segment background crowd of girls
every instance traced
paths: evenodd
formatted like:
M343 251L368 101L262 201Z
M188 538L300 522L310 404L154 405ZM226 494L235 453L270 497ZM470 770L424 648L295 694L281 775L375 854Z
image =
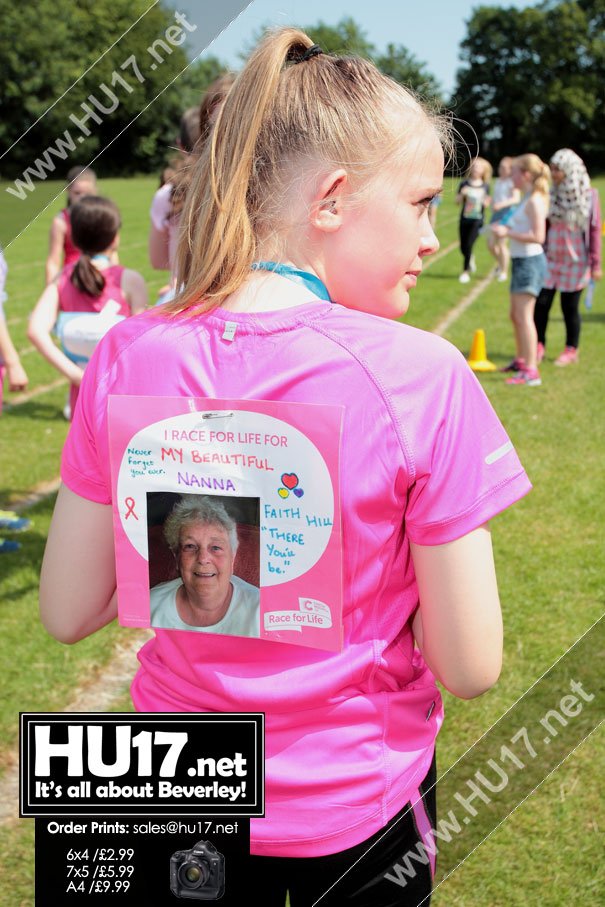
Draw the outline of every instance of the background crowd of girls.
M459 237L464 266L458 281L468 284L476 270L473 249L482 233L495 263L493 275L498 282L509 282L513 251L510 313L515 343L514 358L501 370L512 373L507 383L536 386L542 383L538 368L545 356L548 319L555 294L559 291L565 326L565 344L553 363L560 367L579 362L581 292L601 275L601 216L598 192L590 187L590 179L582 159L569 148L554 152L548 166L535 155L501 158L492 191L490 162L479 156L473 159L457 190L456 201L460 206ZM60 311L102 312L109 299L117 304L112 310L118 318L137 313L148 305L143 277L119 264L119 212L115 206L85 203L81 208L74 235L72 215L80 200L97 195L95 171L78 165L67 173L66 205L51 223L45 272L47 288L33 311L28 336L42 355L70 381L70 393L63 414L70 419L86 359L70 357L53 343L52 334ZM187 109L181 119L177 142L178 154L170 159L151 203L148 245L151 266L171 273L169 283L160 290L158 304L170 301L176 293L176 250L181 212L191 179L193 162L235 77L227 73L216 80L204 94L200 106ZM8 331L0 302L0 410L5 375L11 392L26 389L28 379ZM431 225L435 227L440 196L433 198L429 210ZM6 261L0 258L1 295L3 303Z
M491 165L479 156L472 161L465 179L459 185L456 199L461 207L459 225L463 270L459 278L461 283L468 284L475 269L473 248L480 234L486 231L488 248L497 263L493 274L500 283L508 280L510 266L510 317L513 327L515 346L514 358L501 370L510 373L506 383L513 385L539 386L542 382L538 367L544 358L548 317L554 296L559 290L565 325L565 347L553 363L561 368L577 362L580 331L579 305L582 292L590 282L601 278L601 213L598 193L591 186L586 168L580 157L570 149L559 149L547 164L534 154L528 153L515 158L507 157L501 159L493 194L490 189ZM491 208L490 226L484 227L485 213Z

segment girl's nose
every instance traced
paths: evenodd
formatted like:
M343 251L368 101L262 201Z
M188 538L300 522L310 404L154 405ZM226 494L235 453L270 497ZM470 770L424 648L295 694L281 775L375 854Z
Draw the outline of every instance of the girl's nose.
M422 257L433 254L439 250L440 244L438 239L430 223L427 228L426 234L422 236L420 241L421 245L419 254Z

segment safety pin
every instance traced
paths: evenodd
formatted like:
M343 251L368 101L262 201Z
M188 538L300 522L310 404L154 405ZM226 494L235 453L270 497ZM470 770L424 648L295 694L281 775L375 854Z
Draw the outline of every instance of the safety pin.
M203 419L210 419L229 418L233 416L235 412L220 411L222 412L211 412L203 413L202 416Z

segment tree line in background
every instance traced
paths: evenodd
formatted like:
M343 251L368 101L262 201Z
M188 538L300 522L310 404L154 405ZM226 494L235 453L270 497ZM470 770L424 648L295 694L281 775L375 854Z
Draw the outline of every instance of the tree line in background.
M605 169L605 0L547 0L536 6L522 9L481 6L475 9L467 25L467 33L461 45L460 54L463 65L457 74L457 83L450 104L456 115L470 123L478 137L482 154L495 162L503 155L533 151L546 160L560 147L572 147L596 173Z
M175 11L159 4L143 16L149 0L55 0L36 0L35 4L14 5L14 0L0 0L0 163L0 178L13 180L61 138L67 146L49 158L61 178L74 163L87 163L100 154L96 168L105 175L160 171L175 144L181 111L198 103L203 91L227 66L214 56L187 66L186 27L175 22ZM481 6L473 10L460 51L461 64L452 98L446 98L434 75L403 44L391 43L381 52L368 39L364 29L350 17L333 26L320 22L305 29L327 52L358 54L372 59L390 77L443 104L469 125L461 128L471 150L477 147L494 162L503 154L516 154L531 150L547 159L557 147L571 146L595 169L602 169L605 158L604 100L605 68L605 0L550 0L524 9ZM115 40L117 45L98 58ZM249 51L259 36L251 36Z
M179 118L184 109L199 102L203 89L226 68L213 57L187 68L186 40L188 28L177 23L174 10L158 5L150 7L149 0L45 0L18 4L12 0L0 0L0 179L13 179L38 160L57 166L53 178L63 178L73 164L87 164L100 155L93 165L103 176L159 171L177 142Z

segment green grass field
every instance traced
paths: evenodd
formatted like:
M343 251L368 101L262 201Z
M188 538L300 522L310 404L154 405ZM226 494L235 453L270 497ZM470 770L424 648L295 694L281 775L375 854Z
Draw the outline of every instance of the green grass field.
M584 314L580 364L561 370L552 366L564 343L563 326L558 310L553 307L547 358L542 368L542 388L508 387L497 372L481 376L482 383L513 440L534 485L534 492L495 520L492 527L505 627L505 662L499 685L480 699L464 703L446 694L446 720L438 742L438 766L442 774L603 614L602 502L605 498L602 466L605 435L602 407L605 369L605 288L596 289L594 310ZM602 903L605 879L602 855L605 812L599 781L605 770L605 737L600 727L497 829L490 814L477 818L478 840L488 837L437 889L432 902L438 907L555 907ZM71 648L50 639L37 622L38 573L54 499L50 494L27 509L34 527L20 537L22 550L0 559L0 644L3 694L0 715L0 784L8 784L18 741L18 710L65 710L79 691L100 684L118 644L132 632L112 626ZM5 395L6 408L0 420L0 509L13 505L58 477L60 452L68 427L61 414L67 387L31 347L26 337L27 316L42 290L48 228L57 203L35 221L5 253L9 264L7 320L31 382L26 395ZM430 331L490 270L493 264L481 238L476 249L478 271L474 284L460 286L461 258L455 247L432 263L414 291L408 321ZM103 180L99 190L117 200L124 222L120 254L123 263L145 274L152 301L167 275L151 270L147 258L148 210L156 179ZM499 366L514 352L506 286L492 281L444 335L467 354L476 328L486 330L488 356ZM1 825L0 907L33 904L33 821L10 818ZM458 235L452 187L448 184L436 227L443 251L454 245ZM438 872L446 875L466 854L463 847L442 850ZM112 704L114 710L128 709L127 684ZM602 648L599 674L593 671L594 683L603 687ZM519 728L527 721L522 704L515 713ZM605 199L605 179L597 182ZM510 809L517 805L511 791Z

